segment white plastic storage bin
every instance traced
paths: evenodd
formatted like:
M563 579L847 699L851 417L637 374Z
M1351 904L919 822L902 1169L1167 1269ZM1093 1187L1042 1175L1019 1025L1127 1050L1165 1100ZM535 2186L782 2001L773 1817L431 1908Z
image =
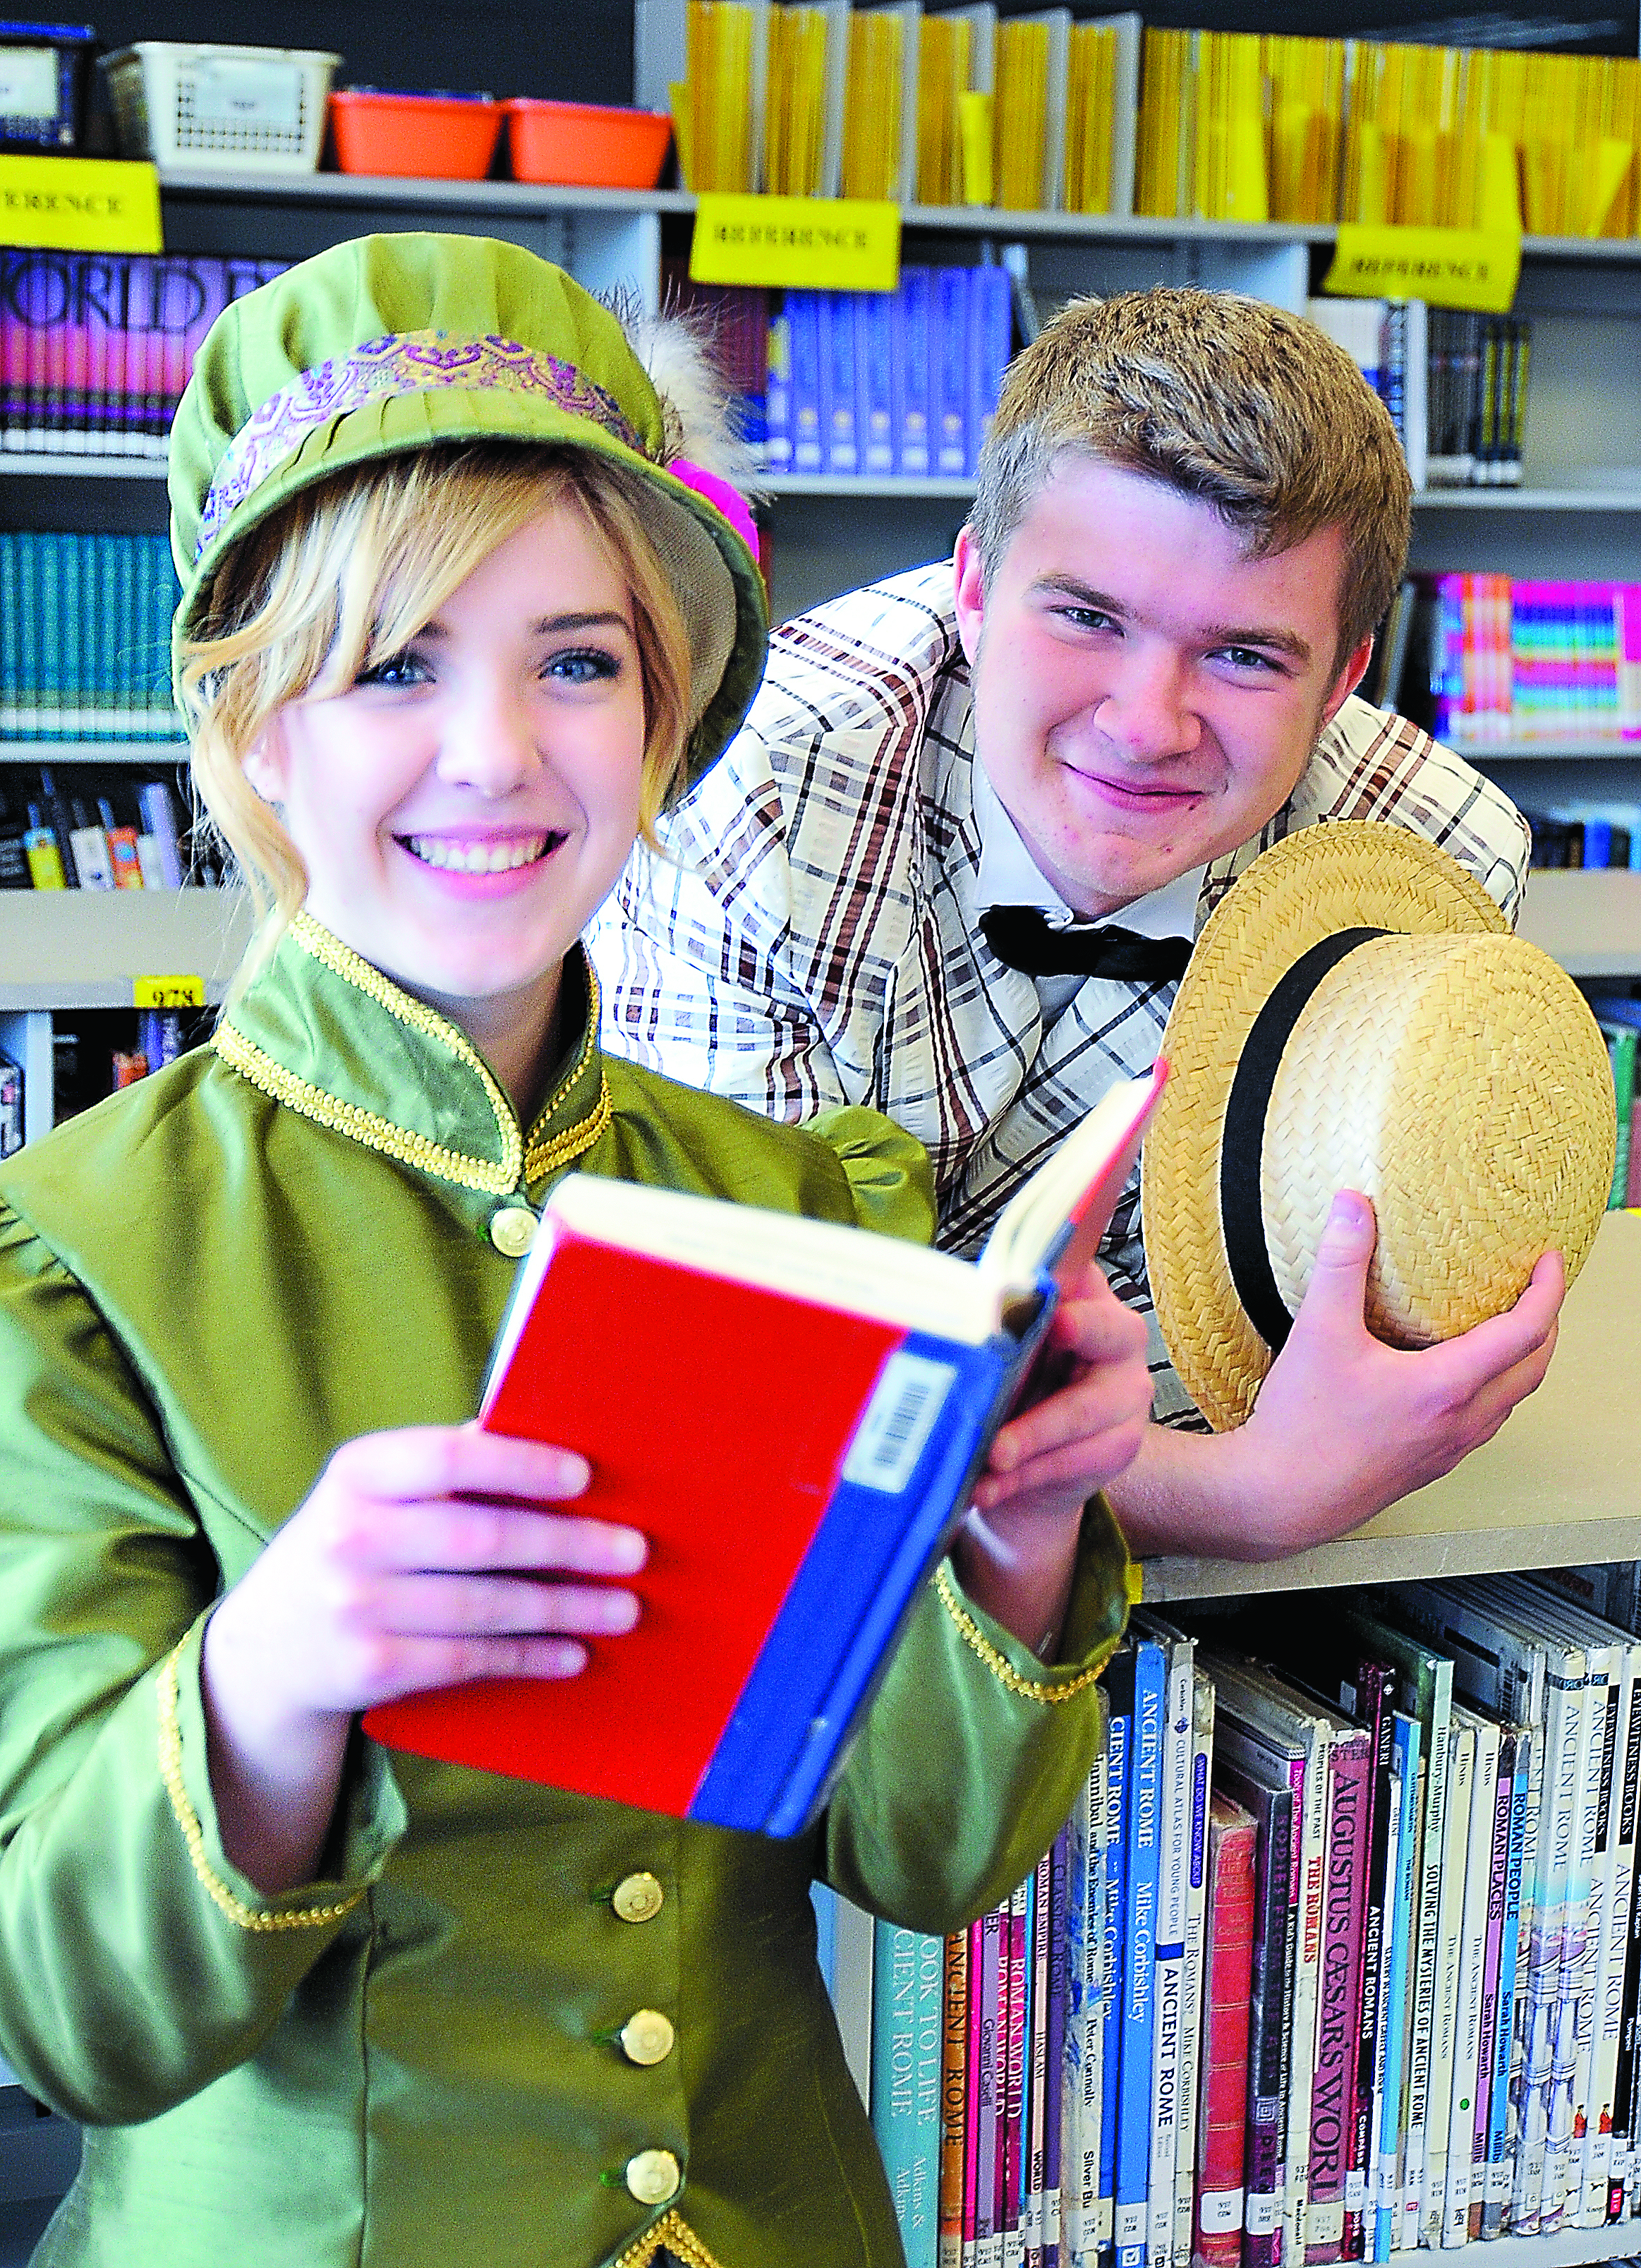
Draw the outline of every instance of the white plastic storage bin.
M104 60L121 151L128 156L151 158L161 169L289 173L315 171L322 145L330 79L341 56L325 52L144 40L118 51Z

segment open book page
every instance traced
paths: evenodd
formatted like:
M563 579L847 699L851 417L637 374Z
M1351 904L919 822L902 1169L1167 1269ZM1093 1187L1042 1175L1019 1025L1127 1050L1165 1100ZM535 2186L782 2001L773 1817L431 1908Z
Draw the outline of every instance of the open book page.
M1045 1266L1064 1280L1095 1248L1134 1163L1144 1116L1161 1085L1161 1068L1145 1079L1126 1082L1100 1104L1008 1205L978 1263L852 1228L652 1187L572 1173L552 1193L534 1248L525 1262L492 1359L483 1406L515 1350L558 1239L568 1233L682 1268L968 1345L980 1345L999 1330L1010 1305L1034 1292Z
M1048 1268L1063 1290L1094 1255L1138 1156L1144 1124L1167 1076L1160 1057L1148 1074L1113 1087L1006 1205L976 1263L980 1274L999 1285L1003 1297L1026 1291Z

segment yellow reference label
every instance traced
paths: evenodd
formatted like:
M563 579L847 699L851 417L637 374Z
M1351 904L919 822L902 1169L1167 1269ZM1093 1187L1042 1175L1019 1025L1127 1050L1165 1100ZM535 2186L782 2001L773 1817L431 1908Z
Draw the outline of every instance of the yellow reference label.
M901 218L898 206L891 202L703 192L698 200L688 269L692 280L722 284L888 292L898 287Z
M173 1010L205 1005L205 992L202 980L198 975L173 974L136 976L133 980L133 1005L136 1009Z
M1342 296L1420 298L1440 307L1504 313L1512 305L1520 273L1522 244L1519 234L1504 231L1465 231L1431 226L1341 223L1334 258L1322 285L1326 291Z
M164 250L157 170L151 163L72 158L0 155L0 240L13 246L60 249L158 254Z

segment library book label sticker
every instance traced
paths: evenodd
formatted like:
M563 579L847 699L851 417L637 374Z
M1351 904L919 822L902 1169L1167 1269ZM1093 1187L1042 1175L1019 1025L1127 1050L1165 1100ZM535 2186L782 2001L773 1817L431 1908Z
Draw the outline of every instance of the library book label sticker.
M18 46L0 51L0 117L55 121L58 114L60 88L56 50L52 47Z
M1370 224L1341 223L1334 256L1322 289L1338 296L1421 299L1439 307L1495 313L1507 313L1513 301L1520 269L1521 239L1514 232Z
M205 1005L203 980L195 974L137 976L133 981L134 1005L138 1010L173 1010Z
M841 1469L843 1480L879 1492L901 1493L911 1477L957 1375L953 1366L901 1351L892 1354L885 1365Z
M154 166L144 162L8 155L0 157L0 240L13 246L54 249L157 254L163 250L158 177Z
M688 272L695 282L740 286L891 292L899 278L901 219L899 206L889 202L791 196L703 193L698 199Z

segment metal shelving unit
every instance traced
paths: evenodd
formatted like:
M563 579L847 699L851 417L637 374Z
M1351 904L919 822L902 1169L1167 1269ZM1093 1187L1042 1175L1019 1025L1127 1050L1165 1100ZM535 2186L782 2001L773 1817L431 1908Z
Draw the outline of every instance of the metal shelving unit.
M1641 1215L1607 1214L1586 1268L1564 1310L1554 1361L1541 1388L1517 1409L1501 1432L1446 1476L1399 1503L1341 1540L1269 1564L1171 1557L1143 1562L1144 1596L1151 1602L1328 1587L1629 1557L1640 1548L1632 1476L1641 1463L1641 1335L1635 1327L1641 1287ZM1578 2250L1554 2257L1571 2263L1608 2256ZM1641 2227L1618 2249L1641 2251ZM1543 2268L1553 2256L1535 2251L1530 2257ZM1603 1411L1599 1427L1588 1422L1593 1407Z

